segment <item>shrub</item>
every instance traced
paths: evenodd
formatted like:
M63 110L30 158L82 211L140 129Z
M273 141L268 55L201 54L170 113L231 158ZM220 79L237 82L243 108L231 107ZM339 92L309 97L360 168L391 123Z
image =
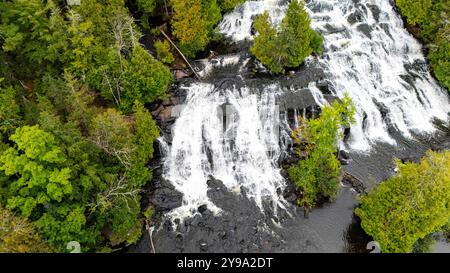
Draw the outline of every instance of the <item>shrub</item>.
M350 98L346 95L340 104L336 101L330 106L325 106L319 118L304 121L302 119L302 125L294 133L294 141L298 143L303 142L307 143L306 149L307 155L306 160L301 160L295 165L288 169L288 173L290 178L294 183L296 187L302 194L298 200L298 204L307 208L314 206L319 195L332 200L337 194L339 186L341 170L341 166L335 154L337 151L337 141L342 138L342 134L339 129L343 126L349 126L354 120L355 109Z
M155 46L157 56L160 61L167 64L171 64L174 60L174 58L171 52L170 51L170 45L168 41L166 40L163 41L159 40L154 43L154 48Z
M450 216L450 150L441 153L429 151L420 163L401 163L397 159L396 163L399 170L398 174L387 180L374 189L368 195L361 197L360 206L355 212L361 219L361 225L365 231L380 243L383 252L411 252L415 243L420 239L424 239L429 234L440 230L449 222Z

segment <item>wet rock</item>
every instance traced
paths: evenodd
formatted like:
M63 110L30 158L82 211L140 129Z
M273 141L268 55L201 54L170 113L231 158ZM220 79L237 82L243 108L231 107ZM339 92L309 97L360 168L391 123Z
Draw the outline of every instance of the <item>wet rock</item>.
M287 201L294 204L297 199L298 198L296 189L293 183L288 183L283 194L283 196L285 199Z
M389 109L384 103L374 100L373 101L380 113L383 120L386 124L387 126L389 131L391 132L396 130L390 120L389 115Z
M207 205L205 204L206 205L202 205L198 207L198 212L202 214L206 211L207 211Z
M389 29L389 24L385 23L380 23L379 25L392 40L393 38L393 37Z
M163 101L162 104L162 105L166 107L172 105L172 103L170 99L167 99Z
M343 131L344 136L343 140L346 141L348 141L350 134L350 129L351 131L350 127L346 127L345 129L344 127L344 133Z
M380 14L381 12L379 7L375 5L371 4L367 4L367 6L370 10L375 20L376 21L378 22L380 18Z
M358 10L350 14L347 18L348 23L350 24L354 24L358 22L361 22L363 19L363 14L361 13L362 12Z
M191 75L183 70L176 70L175 73L175 78L178 80L183 78L188 77Z
M366 36L369 38L373 38L372 37L371 33L372 29L368 24L361 24L357 26L357 30L361 32Z
M338 28L328 23L324 26L327 31L328 34L333 34L341 32L345 32L348 30L344 28Z
M427 73L427 65L425 61L423 60L417 59L412 63L405 63L404 66L408 73L414 77L418 77L417 72Z
M347 161L350 157L349 153L348 152L344 150L340 150L339 153L339 158L346 159Z
M279 98L279 102L278 103L280 107L280 111L285 111L289 109L305 109L309 107L317 105L317 104L314 98L309 89L303 89L299 90L295 90L293 91L289 90L283 93Z
M334 52L340 49L335 45L331 45L330 48L331 51Z
M163 112L164 108L162 105L159 105L157 109L151 112L154 117L158 116L161 112L162 110Z
M158 116L162 121L163 122L169 122L172 118L172 110L174 106L167 106L169 107L165 107L162 111L161 110Z
M170 100L172 105L177 105L181 104L181 99L178 97L171 97Z
M324 94L326 94L330 95L335 93L335 90L333 84L328 80L324 80L316 83L316 87Z
M174 186L169 182L163 179L158 181L154 181L154 188L152 202L157 208L164 211L173 209L182 205L182 199L183 195L179 192L175 190Z
M359 178L348 172L344 172L342 180L342 183L345 185L349 185L353 188L354 188L356 192L360 193L364 193L365 192L365 188L364 185Z
M314 2L309 5L310 10L316 13L317 12L324 12L329 11L333 9L333 7L332 5L325 2Z

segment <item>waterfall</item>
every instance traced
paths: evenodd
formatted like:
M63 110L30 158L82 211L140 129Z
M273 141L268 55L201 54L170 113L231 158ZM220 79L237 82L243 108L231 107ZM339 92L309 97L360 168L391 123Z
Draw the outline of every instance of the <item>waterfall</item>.
M371 146L377 142L385 142L396 145L389 131L396 131L408 138L412 138L414 133L432 133L435 129L432 122L435 118L447 120L450 107L448 95L435 81L430 74L422 52L422 46L405 29L401 19L392 6L392 1L382 0L311 0L307 2L307 10L311 17L313 27L325 36L325 52L318 60L319 64L326 72L328 78L333 84L337 96L342 97L347 91L357 107L356 124L352 126L348 144L352 150L364 152L370 151ZM219 31L234 41L251 39L251 19L254 15L269 10L273 23L278 24L282 19L287 5L287 1L268 1L248 1L231 13L225 16L219 27ZM311 90L316 98L320 99L316 90Z
M241 41L247 39L252 39L252 27L254 16L261 14L268 11L274 23L277 24L281 22L287 5L280 3L287 1L273 0L268 0L260 1L251 0L245 2L243 5L236 7L234 11L225 15L223 20L219 23L218 28L223 34L235 41Z
M183 193L183 205L169 213L169 217L183 219L197 213L197 208L202 205L206 205L213 213L221 213L221 209L209 201L207 194L208 188L208 180L211 176L222 181L227 188L238 193L244 188L248 197L254 200L262 210L264 200L271 204L275 214L278 207L284 207L282 198L276 192L283 189L285 185L277 165L277 161L283 149L280 145L278 124L280 115L275 100L279 87L272 85L262 87L254 92L245 87L238 89L226 90L216 89L213 84L203 83L197 83L185 88L188 95L187 101L173 127L173 137L172 144L164 162L164 171L163 176L173 184L177 190Z
M434 131L433 118L447 120L450 105L446 91L441 89L431 76L424 58L421 45L405 30L401 19L388 0L311 0L306 3L313 27L325 36L325 50L322 56L307 59L307 63L316 63L324 70L327 78L332 84L336 96L341 97L348 91L357 108L356 124L352 126L350 136L346 144L355 151L367 152L375 142L385 142L395 145L391 132L397 131L407 138L413 137L415 133L430 133ZM279 113L275 98L284 90L276 84L260 86L256 90L249 87L230 88L218 87L210 83L194 83L183 87L187 94L186 102L172 129L173 138L170 146L163 145L165 153L163 177L172 183L183 196L183 205L169 212L168 217L183 219L198 213L198 207L203 205L216 214L222 213L222 209L211 202L208 197L208 180L212 178L221 180L228 189L239 194L243 188L248 196L264 211L267 203L276 214L277 208L285 208L285 200L279 195L285 186L285 181L281 175L278 160L285 151L290 138L286 113ZM219 31L235 42L252 39L252 24L254 16L268 10L275 24L281 23L288 1L278 0L261 1L247 1L225 16L218 27ZM249 60L242 61L235 54L210 61L203 61L204 69L198 73L204 77L219 67L242 65L234 70L238 75ZM308 87L317 104L323 106L328 102L315 83L311 82Z

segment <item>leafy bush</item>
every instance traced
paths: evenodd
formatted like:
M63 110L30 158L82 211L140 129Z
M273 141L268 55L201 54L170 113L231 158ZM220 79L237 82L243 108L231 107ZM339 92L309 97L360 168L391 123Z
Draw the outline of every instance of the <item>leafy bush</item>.
M383 252L411 252L415 243L429 234L440 230L449 222L450 216L450 150L441 153L429 151L420 163L407 163L403 164L397 160L398 174L387 180L370 192L367 196L363 196L360 201L360 206L355 212L361 219L361 225L366 232L379 242Z
M171 52L170 51L170 44L167 40L161 41L162 40L157 40L154 44L154 48L155 46L157 56L160 61L166 64L171 64L174 60L174 58Z
M294 133L294 141L298 143L302 142L307 143L306 150L307 156L305 160L301 160L295 165L288 169L288 173L290 178L301 193L301 197L297 200L299 205L309 208L314 206L319 195L332 200L338 192L341 172L341 166L335 155L337 151L337 141L343 136L339 129L344 126L349 126L354 120L355 109L350 98L346 95L342 100L342 104L336 101L330 106L323 107L320 117L316 119L306 120L302 120L302 124Z
M304 8L303 3L296 0L292 0L289 5L285 16L283 20L279 31L271 24L268 12L256 18L254 23L254 27L258 34L255 38L251 51L254 56L265 65L274 73L283 73L286 67L296 68L303 63L304 59L313 53L322 51L323 38L310 27L310 19Z
M402 12L407 18L408 22L413 25L425 23L429 17L429 11L432 6L432 0L396 0L396 3L400 8Z

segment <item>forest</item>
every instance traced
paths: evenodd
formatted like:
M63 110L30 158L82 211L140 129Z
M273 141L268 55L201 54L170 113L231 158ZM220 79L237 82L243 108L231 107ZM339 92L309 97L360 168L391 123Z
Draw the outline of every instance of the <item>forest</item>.
M225 37L215 29L224 15L246 1L242 0L85 0L78 1L49 0L0 0L0 252L67 252L68 241L80 242L82 252L111 252L120 250L137 242L145 231L145 222L153 217L154 207L142 207L141 196L143 189L152 179L152 170L149 164L154 158L156 139L162 134L149 108L151 104L169 99L175 82L174 67L188 68L189 62L208 55L211 44L220 42ZM398 172L371 191L361 196L356 213L365 232L379 242L383 252L412 252L419 242L434 232L450 231L450 151L428 151L420 162L396 162ZM302 159L288 167L287 173L298 194L295 204L312 214L319 200L333 201L339 193L343 172L338 156L338 142L343 140L342 128L350 128L355 122L355 105L347 92L342 99L322 108L321 113L313 118L300 118L300 126L293 131L292 138ZM292 0L286 10L286 14L278 27L272 22L268 11L254 18L255 37L249 49L251 56L268 69L268 77L281 77L302 67L308 57L321 55L324 51L324 36L312 28L310 18L302 1ZM443 88L450 90L450 5L444 0L396 0L396 5L408 24L408 29L425 44L427 59L437 80Z

